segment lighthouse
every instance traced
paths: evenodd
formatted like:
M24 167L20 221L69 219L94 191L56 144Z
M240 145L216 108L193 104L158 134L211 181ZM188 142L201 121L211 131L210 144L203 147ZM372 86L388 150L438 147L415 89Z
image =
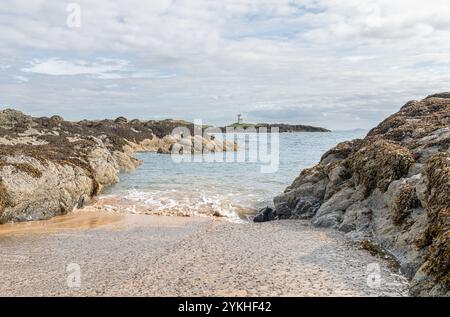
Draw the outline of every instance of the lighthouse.
M243 114L238 114L237 117L238 120L237 121L238 124L241 124L243 122L242 115Z

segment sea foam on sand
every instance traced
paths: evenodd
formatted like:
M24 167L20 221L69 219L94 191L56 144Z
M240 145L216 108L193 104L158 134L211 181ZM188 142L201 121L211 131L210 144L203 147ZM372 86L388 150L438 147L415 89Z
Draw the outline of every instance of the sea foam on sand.
M212 193L205 191L169 190L150 190L146 191L138 190L130 190L123 194L115 194L100 196L96 202L87 208L95 210L106 210L112 212L131 214L137 214L190 217L191 216L222 217L232 222L240 223L245 222L246 217L256 211L253 208L244 206L234 202L230 194L224 194Z

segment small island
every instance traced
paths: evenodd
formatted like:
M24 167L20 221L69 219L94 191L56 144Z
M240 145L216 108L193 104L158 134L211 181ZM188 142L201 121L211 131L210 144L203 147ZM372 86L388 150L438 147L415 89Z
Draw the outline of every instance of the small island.
M295 125L280 123L269 124L269 123L246 124L238 124L236 123L229 126L230 127L238 128L241 127L245 129L250 127L254 127L257 131L260 128L267 128L268 132L273 128L278 128L280 133L304 132L332 132L326 128L303 125Z
M273 128L278 128L280 133L306 132L332 132L326 128L304 125L296 125L281 123L255 123L257 124L251 123L244 123L243 121L242 114L238 114L237 117L237 122L236 122L225 127L221 127L221 131L225 132L226 128L242 129L245 130L250 128L254 128L258 132L260 128L266 128L269 133Z

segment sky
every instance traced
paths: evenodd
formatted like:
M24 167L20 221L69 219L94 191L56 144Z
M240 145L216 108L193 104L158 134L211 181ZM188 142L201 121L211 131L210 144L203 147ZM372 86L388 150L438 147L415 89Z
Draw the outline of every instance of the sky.
M114 118L121 115L131 118L148 119L201 119L206 124L222 125L234 122L238 113L242 113L245 122L258 122L306 124L341 130L373 127L408 101L421 99L432 93L450 91L450 2L446 0L225 0L221 1L203 0L80 0L76 1L44 0L2 0L0 11L0 107L18 109L35 116L48 116L58 114L69 120Z

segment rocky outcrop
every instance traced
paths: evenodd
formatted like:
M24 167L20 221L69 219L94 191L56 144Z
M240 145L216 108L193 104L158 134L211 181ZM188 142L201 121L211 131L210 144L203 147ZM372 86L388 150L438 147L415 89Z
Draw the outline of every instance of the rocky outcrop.
M309 218L315 226L335 228L344 232L354 240L377 245L393 255L398 262L403 273L412 280L410 291L412 295L450 295L450 155L449 151L450 137L450 93L443 93L430 96L421 101L411 101L368 133L364 140L355 140L342 143L324 154L319 164L303 171L286 191L274 199L277 214L279 218Z
M189 136L194 130L194 125L188 122L175 120L149 121L129 120L123 117L113 120L69 122L58 116L47 118L34 118L12 109L0 110L0 223L15 221L42 220L70 212L75 207L81 207L98 194L103 188L119 181L119 171L131 171L141 163L133 156L137 151L149 151L168 154L175 148L180 151L191 153L217 151L235 150L235 144L218 141L208 136ZM172 133L175 128L184 128L185 135Z

